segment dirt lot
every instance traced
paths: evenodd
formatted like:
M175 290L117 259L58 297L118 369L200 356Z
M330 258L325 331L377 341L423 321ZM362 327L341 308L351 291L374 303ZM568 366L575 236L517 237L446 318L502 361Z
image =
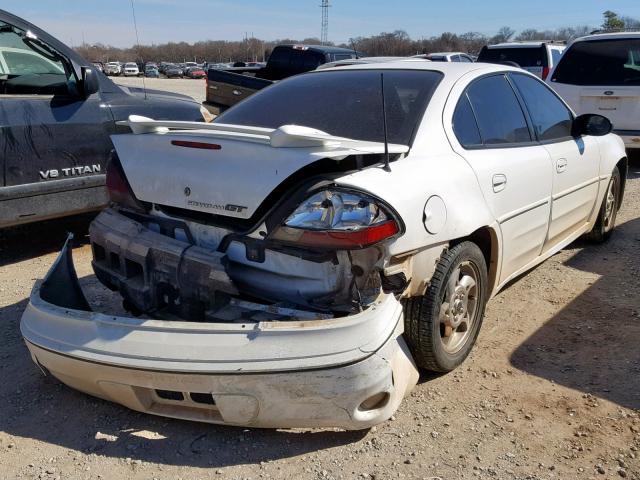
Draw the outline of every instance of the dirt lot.
M0 324L2 344L0 351L0 478L140 479L215 478L299 478L303 479L356 478L440 478L555 479L624 478L640 479L640 301L638 285L640 278L640 162L635 161L616 232L608 245L596 246L578 241L509 287L489 304L486 320L473 354L457 372L439 377L425 375L391 421L365 432L315 431L270 431L220 427L143 415L79 393L40 373L32 364L19 332L19 320L34 281L44 275L69 229L83 232L86 218L31 227L6 234L0 254ZM79 274L98 308L116 305L115 298L99 286L90 269L90 250L84 239L74 253Z
M68 229L82 232L86 227L86 219L30 227L5 234L0 247L0 478L124 479L291 478L301 479L474 478L517 479L640 479L640 231L640 160L634 159L625 201L618 219L618 228L610 242L600 247L578 241L506 289L489 304L485 323L473 354L457 372L439 377L425 375L391 421L364 432L318 431L272 431L230 428L167 419L140 414L71 390L36 370L20 337L19 320L34 281L46 273ZM116 303L92 276L87 238L74 252L79 274L93 301L99 308Z

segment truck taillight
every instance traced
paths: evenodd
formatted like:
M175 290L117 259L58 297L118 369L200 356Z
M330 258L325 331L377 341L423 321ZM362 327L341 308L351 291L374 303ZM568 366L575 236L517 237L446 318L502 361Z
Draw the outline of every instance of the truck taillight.
M113 153L108 163L106 171L106 187L110 201L115 204L133 209L139 211L144 211L146 210L140 201L136 199L123 171L121 164L117 155Z
M544 67L543 70L542 75L542 79L545 80L548 76L550 72L550 67Z

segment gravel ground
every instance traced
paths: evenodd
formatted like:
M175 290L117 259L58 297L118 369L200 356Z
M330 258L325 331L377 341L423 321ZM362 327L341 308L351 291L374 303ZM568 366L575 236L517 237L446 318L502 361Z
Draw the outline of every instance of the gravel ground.
M166 78L145 78L144 81L147 89L162 90L188 95L192 97L197 101L201 103L205 100L206 94L205 80L201 79L191 79L187 78L181 79L174 78L170 79ZM139 77L109 77L116 83L120 85L143 88L143 78Z
M640 161L635 159L615 234L607 244L598 246L579 240L504 290L489 305L478 343L468 360L454 373L442 376L425 375L391 421L364 432L345 432L329 430L258 430L215 426L149 416L79 393L40 373L33 365L19 334L19 320L34 281L45 274L62 243L66 229L78 232L84 243L74 251L78 273L93 302L101 307L116 302L94 279L90 265L90 249L83 234L88 220L78 219L28 227L5 233L0 253L0 478L89 479L246 479L279 478L312 479L383 479L392 478L451 479L640 479L640 301L638 285L640 278Z

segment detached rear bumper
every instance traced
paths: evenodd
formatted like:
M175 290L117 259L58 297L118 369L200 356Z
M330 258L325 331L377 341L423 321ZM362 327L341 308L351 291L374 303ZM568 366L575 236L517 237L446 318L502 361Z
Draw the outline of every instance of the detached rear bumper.
M78 284L68 248L66 244L60 256L43 282L35 286L21 322L21 332L36 363L69 386L142 412L184 419L243 426L278 428L307 427L339 427L347 429L364 429L386 420L395 412L406 393L416 384L418 374L402 337L402 309L393 296L382 296L379 302L360 314L340 319L242 324L189 323L116 317L91 312Z

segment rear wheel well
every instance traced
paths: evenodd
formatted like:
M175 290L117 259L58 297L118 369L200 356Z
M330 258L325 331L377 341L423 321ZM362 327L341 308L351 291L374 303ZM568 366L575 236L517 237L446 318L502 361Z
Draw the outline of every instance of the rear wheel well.
M498 249L498 239L495 230L487 226L476 230L468 236L457 239L450 242L450 246L452 247L465 241L470 241L476 244L482 252L486 262L488 270L488 288L487 295L491 295L494 288L497 283Z
M620 208L623 200L626 182L628 170L628 161L627 157L623 157L616 165L620 173L621 180L619 201L618 202L618 209Z

